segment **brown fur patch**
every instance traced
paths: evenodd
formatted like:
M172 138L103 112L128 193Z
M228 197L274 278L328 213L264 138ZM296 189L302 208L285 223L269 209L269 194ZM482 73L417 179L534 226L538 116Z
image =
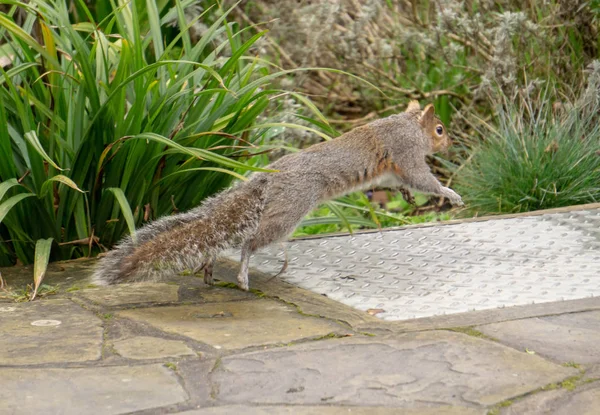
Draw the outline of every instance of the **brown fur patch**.
M403 171L398 164L394 163L392 163L391 166L391 171L392 171L397 175L400 177L404 176L403 175Z

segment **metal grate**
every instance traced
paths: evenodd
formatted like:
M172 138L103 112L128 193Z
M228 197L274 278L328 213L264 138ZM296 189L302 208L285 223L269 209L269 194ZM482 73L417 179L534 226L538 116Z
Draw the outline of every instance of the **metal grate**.
M399 320L526 304L575 299L600 295L600 209L535 216L409 229L291 241L287 243L289 266L282 279L303 288L311 290L361 310L384 309L377 317L387 320ZM251 260L251 266L265 273L278 273L285 255L279 246L275 245L257 253ZM239 261L239 253L230 251L225 255Z

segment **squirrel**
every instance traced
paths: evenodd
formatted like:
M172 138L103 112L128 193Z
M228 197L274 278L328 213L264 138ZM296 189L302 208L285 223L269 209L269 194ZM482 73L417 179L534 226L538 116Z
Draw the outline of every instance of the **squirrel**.
M199 206L186 212L161 218L144 226L135 233L136 241L129 235L113 250L100 260L93 276L93 282L100 285L155 280L166 274L187 269L204 272L204 283L213 285L213 265L220 251L232 247L241 247L241 267L237 278L240 289L249 290L248 271L250 257L258 249L288 237L307 214L323 202L348 193L377 186L400 189L408 187L421 192L445 197L454 205L463 206L462 198L451 189L443 186L431 172L426 162L426 155L447 150L451 142L444 125L436 115L433 105L427 105L422 111L418 101L411 101L405 111L353 129L338 138L313 145L304 150L284 156L266 167L274 172L254 172L248 180L207 199Z

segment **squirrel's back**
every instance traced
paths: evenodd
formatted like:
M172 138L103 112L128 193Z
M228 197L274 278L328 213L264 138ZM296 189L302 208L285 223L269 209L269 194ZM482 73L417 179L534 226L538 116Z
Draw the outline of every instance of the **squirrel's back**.
M410 113L399 113L356 128L337 138L316 144L299 152L286 155L267 167L277 171L274 178L282 188L293 188L296 193L315 195L321 201L357 190L361 190L376 185L387 176L400 173L408 159L416 156L423 159L431 145L430 140L422 131L417 115Z

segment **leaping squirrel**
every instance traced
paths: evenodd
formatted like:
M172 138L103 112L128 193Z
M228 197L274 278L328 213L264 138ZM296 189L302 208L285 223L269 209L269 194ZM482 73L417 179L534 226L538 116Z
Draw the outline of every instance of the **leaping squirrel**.
M241 247L241 266L238 276L239 288L249 290L248 268L251 255L260 248L288 237L305 216L321 203L348 193L377 186L392 188L408 187L418 191L445 197L454 205L463 205L461 197L451 189L443 186L431 172L426 162L426 155L447 149L451 143L443 124L435 114L433 105L427 105L422 111L417 101L411 101L405 111L354 129L335 139L314 145L302 151L284 156L268 166L275 173L253 173L249 179L204 201L201 205L184 213L163 217L136 231L137 243L128 236L112 251L100 260L93 276L94 283L101 285L159 279L163 275L186 269L197 271L204 270L204 283L213 284L212 269L219 252L232 246Z

